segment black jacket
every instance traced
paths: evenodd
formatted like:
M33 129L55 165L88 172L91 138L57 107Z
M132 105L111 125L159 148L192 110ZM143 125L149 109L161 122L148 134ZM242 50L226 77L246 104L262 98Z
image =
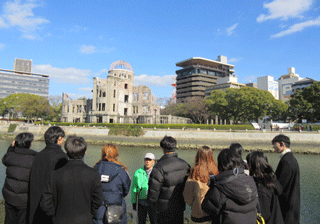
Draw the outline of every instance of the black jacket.
M60 168L65 165L68 161L67 155L62 151L61 146L54 144L50 144L45 147L42 151L38 153L34 160L31 170L30 174L29 191L29 203L28 207L29 213L29 223L50 223L50 221L44 212L42 212L39 206L40 200L47 182L51 174L51 172Z
M36 151L30 149L13 147L10 146L7 152L2 159L2 163L7 167L6 173L6 177L4 186L2 190L3 197L5 201L11 205L21 208L27 208L28 194L28 187L30 170L35 157L37 153Z
M256 185L252 177L245 174L243 169L239 169L238 175L234 175L232 170L223 172L215 176L214 180L210 182L210 188L207 193L203 201L201 206L202 210L212 216L213 223L244 224L256 224L257 211L256 209L258 201L258 195Z
M286 224L296 224L300 223L300 172L298 163L292 152L287 152L281 159L279 163L275 173L279 181L283 188L283 191L279 198L281 208L283 217Z
M99 173L95 170L87 165L81 160L71 160L63 167L53 172L45 188L43 196L40 203L42 210L45 211L48 216L52 216L53 223L66 224L76 223L77 224L85 224L92 223L92 218L96 211L102 203L103 200L102 187Z
M150 175L149 182L149 187L148 196L147 200L150 205L155 205L158 212L170 211L174 210L175 211L180 212L185 210L185 204L183 196L183 192L187 176L190 170L190 165L186 162L178 157L177 152L172 154L166 154L160 158L160 159L155 165Z
M262 184L256 182L258 191L259 201L261 212L266 224L275 224L273 223L280 224L284 224L284 223L279 202L278 198L281 194L282 192L282 188L279 182L277 181L276 180L275 187L275 188L271 190Z

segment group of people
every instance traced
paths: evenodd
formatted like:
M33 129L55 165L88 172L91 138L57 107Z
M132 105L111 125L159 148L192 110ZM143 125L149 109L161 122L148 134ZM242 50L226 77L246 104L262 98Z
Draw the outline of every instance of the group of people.
M5 200L5 223L57 223L98 224L107 223L104 218L106 206L115 205L123 206L124 212L121 223L127 224L126 203L124 199L131 190L131 203L137 214L139 224L145 224L148 215L151 224L175 224L184 223L184 212L187 204L191 206L191 219L196 223L231 223L250 224L256 223L257 212L261 213L267 223L299 223L300 207L300 187L299 166L290 149L290 139L284 135L278 135L272 141L275 151L281 153L281 159L275 173L263 152L258 151L247 154L246 161L242 159L243 147L237 143L233 144L219 153L216 164L211 148L205 146L201 147L196 154L193 168L176 154L177 142L172 136L166 136L161 140L160 145L164 155L157 161L153 153L146 153L143 166L135 171L132 181L127 171L127 167L118 160L118 149L116 145L108 144L102 147L101 158L92 168L85 164L83 160L88 145L82 137L74 136L69 136L65 142L64 146L66 153L62 149L65 136L63 129L57 126L52 126L45 132L44 136L46 147L38 153L30 149L34 134L28 133L22 133L17 136L2 159L3 164L7 167L6 178L2 192Z

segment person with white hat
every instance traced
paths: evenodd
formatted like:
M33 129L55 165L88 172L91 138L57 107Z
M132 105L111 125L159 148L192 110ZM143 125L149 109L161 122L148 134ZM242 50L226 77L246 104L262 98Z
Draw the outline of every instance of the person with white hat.
M149 177L155 163L155 157L153 153L146 153L144 159L144 165L143 167L138 169L134 174L131 187L131 202L133 206L133 210L137 211L138 215L138 223L141 224L145 224L146 222L147 215L149 214L150 223L152 224L156 224L156 212L152 207L148 205L147 201L148 189L148 185Z

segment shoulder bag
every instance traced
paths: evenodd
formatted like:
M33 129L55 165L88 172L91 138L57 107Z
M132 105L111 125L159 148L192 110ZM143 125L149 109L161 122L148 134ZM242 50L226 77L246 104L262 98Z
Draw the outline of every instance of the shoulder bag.
M122 216L124 213L124 209L122 205L105 205L106 209L103 219L103 223L106 224L117 224L122 222Z

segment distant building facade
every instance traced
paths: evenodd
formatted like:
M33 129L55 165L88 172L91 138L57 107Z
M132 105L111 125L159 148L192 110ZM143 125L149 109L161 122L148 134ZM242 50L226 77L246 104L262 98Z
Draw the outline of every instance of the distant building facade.
M265 90L270 92L274 97L275 99L279 100L279 93L278 82L274 80L274 77L270 76L264 76L262 77L258 77L257 80L257 88L261 90Z
M227 89L239 89L246 86L245 84L238 83L238 80L236 76L234 75L230 75L225 77L219 78L217 79L217 83L214 85L207 87L205 91L205 95L206 97L210 96L212 91L215 90L220 90L224 91Z
M98 123L159 123L166 123L170 122L181 123L187 123L191 120L187 118L181 118L168 115L160 115L160 106L155 103L155 99L149 87L141 85L137 86L134 86L134 74L132 66L128 63L124 61L117 61L112 63L109 69L108 74L106 79L95 77L93 79L93 99L73 100L68 98L67 94L63 93L62 96L62 113L61 122L75 122Z
M183 61L176 63L176 66L183 68L176 71L177 76L176 79L176 95L177 103L182 102L187 98L201 97L205 97L205 91L207 87L211 86L216 84L218 78L225 77L234 74L234 65L228 64L227 61L227 57L219 55L217 60L212 60L204 58L199 57L195 57L187 59Z
M278 79L279 87L279 99L283 101L284 102L286 102L290 100L290 96L292 93L292 85L296 82L301 80L302 79L299 75L295 73L295 69L294 67L290 67L289 69L288 67L288 74L284 75L283 75Z
M49 92L49 75L38 74L32 73L32 60L20 59L15 59L14 70L10 70L0 69L0 98L4 98L11 94L18 93L26 93L38 95L43 97L48 98Z
M298 90L303 90L308 87L312 85L312 84L317 82L319 81L309 78L304 78L306 79L301 79L301 80L294 83L293 82L292 89L292 93L294 93Z

